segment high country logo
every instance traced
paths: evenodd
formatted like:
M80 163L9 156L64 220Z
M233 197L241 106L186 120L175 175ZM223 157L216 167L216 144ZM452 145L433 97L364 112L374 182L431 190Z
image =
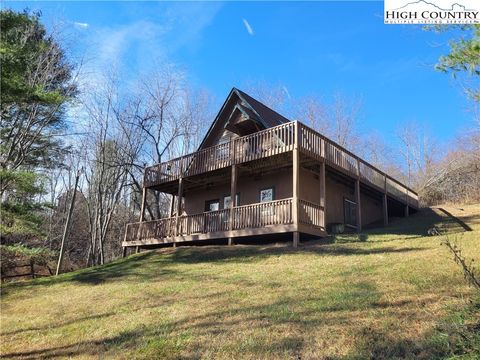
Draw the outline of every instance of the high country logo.
M461 0L462 4L448 0L431 0L427 1L423 0L412 1L404 0L384 0L384 20L385 24L480 24L480 1L476 0Z

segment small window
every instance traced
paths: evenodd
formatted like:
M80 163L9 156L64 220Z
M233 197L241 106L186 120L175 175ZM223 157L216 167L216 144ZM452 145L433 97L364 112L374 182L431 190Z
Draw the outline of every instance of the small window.
M214 199L216 200L210 200L205 202L205 211L215 211L219 210L219 207L220 203L218 199Z
M231 198L231 197L232 196L228 195L224 197L223 208L223 209L227 209L230 208ZM239 206L240 204L240 195L238 192L235 197L236 199L234 206Z
M273 201L274 199L274 189L272 186L271 188L267 188L263 189L260 190L260 202L266 202Z
M231 202L231 196L225 196L224 198L223 209L227 209L230 208Z
M356 208L357 204L354 202L350 200L346 199L344 199L344 220L345 224L349 226L355 227L357 226L356 215Z

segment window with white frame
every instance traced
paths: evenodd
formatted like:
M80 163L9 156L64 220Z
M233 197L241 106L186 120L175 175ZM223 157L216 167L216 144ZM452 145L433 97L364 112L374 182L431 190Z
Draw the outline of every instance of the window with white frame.
M274 188L272 187L268 188L262 189L260 191L260 202L266 202L273 201L274 199Z

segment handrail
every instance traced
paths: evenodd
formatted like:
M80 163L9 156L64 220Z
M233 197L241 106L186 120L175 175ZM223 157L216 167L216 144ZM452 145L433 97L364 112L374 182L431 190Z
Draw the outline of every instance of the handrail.
M176 180L180 177L191 176L226 167L231 165L266 157L289 151L293 149L294 141L293 130L294 132L294 123L290 122L262 130L252 134L237 138L227 143L218 144L204 149L160 163L145 168L144 179L144 186L151 186L169 181Z
M291 198L284 199L267 202L256 203L233 208L233 230L252 228L256 228L274 225L284 225L293 223L293 199Z
M254 206L258 204L269 204L282 203L284 202L293 200L293 198L285 198L283 199L275 200L267 202L263 202L248 204L244 205L236 206L233 208L238 209L245 208Z
M390 180L402 186L410 192L416 195L419 195L415 191L402 183L398 180L387 174L373 165L364 160L353 153L347 149L343 147L334 141L319 133L315 130L308 126L300 122L299 123L299 127L302 127L312 131L326 142L327 142L337 147L344 152L362 163L368 167L385 176Z
M230 230L230 209L217 210L194 214L178 216L178 222L176 217L165 218L161 219L127 224L125 241L133 241L152 238L163 238L213 232L224 231ZM267 202L238 206L233 208L233 229L237 230L249 228L257 228L271 225L292 224L293 220L292 213L292 198L283 199Z
M319 204L314 203L303 199L299 199L299 223L302 224L318 228L321 228L325 230L325 218L324 207Z
M334 166L340 167L349 174L372 184L383 190L386 182L387 192L399 198L405 198L408 203L410 198L418 202L418 193L402 183L356 155L308 126L298 122L290 122L256 132L252 134L237 138L227 143L218 144L174 159L145 168L144 186L152 186L166 182L176 180L181 177L196 175L227 167L231 165L267 157L292 150L295 145L305 152L318 159L327 161ZM299 134L294 134L297 127Z

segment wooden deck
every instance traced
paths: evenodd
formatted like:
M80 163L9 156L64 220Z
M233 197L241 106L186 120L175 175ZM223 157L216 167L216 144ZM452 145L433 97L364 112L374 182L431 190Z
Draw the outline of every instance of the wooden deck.
M149 221L127 224L125 239L122 246L127 247L209 239L236 237L295 231L293 212L293 198L240 206L226 209L176 217L172 217ZM323 225L323 211L320 205L299 199L299 222L304 233L320 236L327 234Z
M405 213L407 217L410 209L418 209L418 195L403 184L309 127L299 122L290 122L245 136L237 138L228 143L219 144L145 169L144 184L140 222L127 225L123 246L128 247L211 239L226 238L232 239L238 237L286 232L293 232L294 247L298 244L299 234L304 233L317 236L326 235L326 224L325 209L326 201L325 178L327 170L353 181L356 206L357 231L361 231L361 192L376 193L382 200L384 225L388 223L388 198L393 200L405 207ZM275 160L288 164L292 169L292 197L275 201L237 206L215 211L171 217L144 222L144 208L147 189L166 192L175 195L177 199L182 198L186 181L200 188L205 185L202 181L212 182L215 178L222 179L229 177L231 184L230 198L235 198L239 166L264 171L269 167L277 168ZM299 198L299 168L313 165L320 179L320 195L318 204ZM181 201L176 201L176 214L181 214ZM172 206L170 213L174 213Z
M294 147L298 148L299 152L319 161L323 161L329 166L354 179L358 178L363 183L393 198L414 208L418 208L418 194L400 182L309 127L299 122L290 122L246 136L238 138L229 143L220 144L203 150L145 168L144 187L161 190L163 185L177 181L181 178L186 178L245 163L293 151Z

